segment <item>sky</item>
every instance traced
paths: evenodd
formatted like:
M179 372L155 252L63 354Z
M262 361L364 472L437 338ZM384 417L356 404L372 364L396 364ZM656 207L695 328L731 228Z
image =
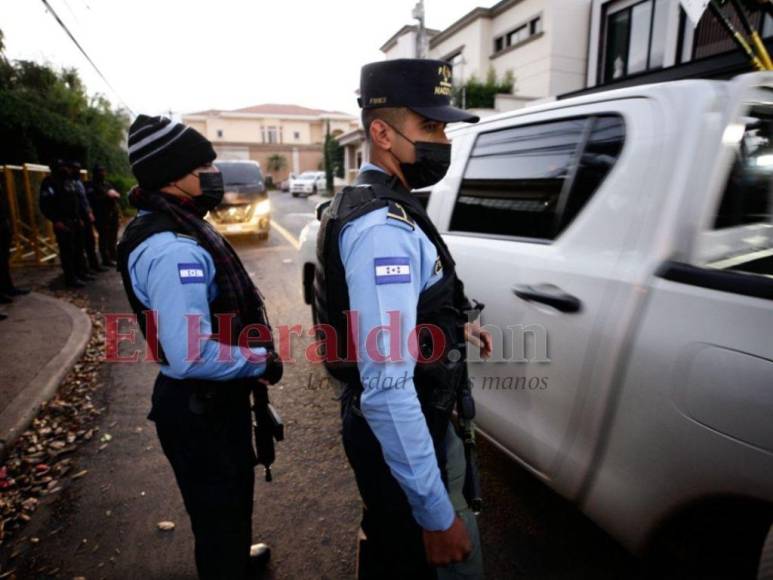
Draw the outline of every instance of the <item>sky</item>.
M46 9L42 0L0 0L0 28L5 36L6 56L78 69L90 94L101 93L116 105L127 104L135 114L179 114L208 109L227 110L265 103L295 104L313 108L357 113L356 96L361 65L384 58L378 48L405 24L415 24L410 14L417 0L273 0L215 0L47 0L106 77L114 90L107 86ZM495 0L425 0L426 26L442 30L476 6L491 6Z

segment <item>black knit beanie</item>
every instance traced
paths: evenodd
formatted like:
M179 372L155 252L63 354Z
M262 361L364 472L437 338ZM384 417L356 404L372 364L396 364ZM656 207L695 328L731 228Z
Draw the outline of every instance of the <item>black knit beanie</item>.
M216 154L210 142L202 135L194 129L161 116L151 117L140 114L130 127L128 140L129 160L134 174L141 188L150 189L158 189L183 177L194 169L212 161L216 158Z

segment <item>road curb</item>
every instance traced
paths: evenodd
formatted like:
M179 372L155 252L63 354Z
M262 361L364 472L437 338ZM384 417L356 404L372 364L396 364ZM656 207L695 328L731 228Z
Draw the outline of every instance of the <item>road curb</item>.
M72 325L72 331L67 341L58 354L45 364L33 378L0 414L0 459L4 458L8 450L34 419L41 405L53 397L65 376L79 359L85 350L91 335L91 321L89 316L78 308L66 301L43 294L34 293L35 297L44 302L49 302L69 315Z

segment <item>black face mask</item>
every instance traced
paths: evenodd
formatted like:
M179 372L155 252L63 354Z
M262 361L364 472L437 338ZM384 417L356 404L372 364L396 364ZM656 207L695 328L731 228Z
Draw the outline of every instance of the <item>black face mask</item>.
M175 186L188 195L191 201L203 216L222 202L224 195L224 183L222 173L218 172L201 172L193 175L199 178L200 183L201 195L197 196L192 196L187 192L178 186Z
M400 162L400 168L410 189L418 189L436 184L445 176L450 166L451 152L451 144L446 144L417 141L412 141L398 130L392 127L399 135L414 146L415 152L415 163L404 163L395 156Z

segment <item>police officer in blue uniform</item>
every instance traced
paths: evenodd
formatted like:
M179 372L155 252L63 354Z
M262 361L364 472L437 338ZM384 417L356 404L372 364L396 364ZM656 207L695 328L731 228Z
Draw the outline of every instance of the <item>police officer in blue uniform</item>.
M130 163L139 185L130 193L130 202L140 211L127 227L118 246L118 268L130 303L145 337L157 336L161 367L155 383L149 417L155 423L160 443L173 469L190 519L195 539L195 560L200 579L239 579L253 576L270 556L266 544L251 545L255 452L252 445L251 392L256 406L268 404L267 386L281 379L282 365L273 350L270 334L245 343L239 341L247 327L269 329L263 298L228 242L203 219L207 211L219 204L224 194L222 176L212 164L216 156L210 142L193 129L165 118L140 115L131 126L128 143Z
M337 352L326 357L327 369L345 384L342 400L343 443L364 503L362 529L368 541L361 545L358 567L360 578L481 578L483 574L481 550L476 521L465 493L469 472L464 447L450 416L467 388L464 360L465 337L488 357L491 348L490 337L470 315L476 310L464 295L463 285L456 276L452 256L425 211L409 190L430 186L442 179L450 164L450 144L444 132L447 122L476 122L478 117L450 106L451 70L445 61L411 59L367 64L362 70L360 93L364 131L370 144L370 161L364 165L355 185L340 192L323 214L318 243L319 270L315 282L315 306L319 322L335 328ZM377 332L379 327L391 327L388 332ZM411 335L418 324L425 329Z

